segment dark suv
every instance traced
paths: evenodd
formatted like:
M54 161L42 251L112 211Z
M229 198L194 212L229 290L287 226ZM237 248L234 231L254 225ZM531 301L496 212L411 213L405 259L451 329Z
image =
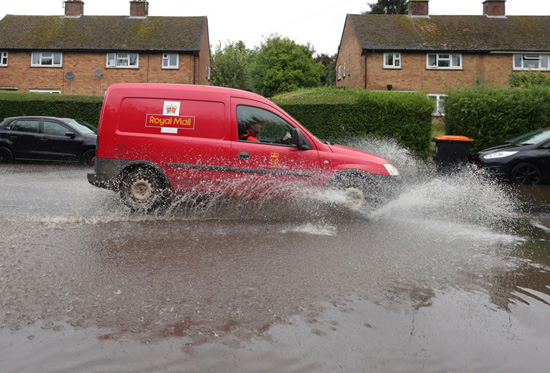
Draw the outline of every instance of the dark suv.
M79 162L90 167L94 163L96 144L96 133L86 126L79 123L75 119L37 116L7 117L0 125L0 163L8 163L14 160L39 160L73 162Z

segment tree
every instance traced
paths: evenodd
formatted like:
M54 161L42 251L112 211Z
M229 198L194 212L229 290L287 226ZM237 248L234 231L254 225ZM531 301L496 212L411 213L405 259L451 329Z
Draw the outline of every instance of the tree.
M407 3L409 2L406 0L379 0L375 3L368 3L371 9L370 11L364 13L371 14L407 14L408 12Z
M230 43L222 49L220 42L217 47L215 52L211 58L212 67L211 78L211 85L227 87L251 90L252 86L249 70L254 57L254 51L246 49L244 42L240 41L235 44Z
M324 67L322 63L315 63L313 57L314 50L308 45L304 46L298 44L292 40L275 35L267 39L257 50L254 63L252 67L252 77L255 92L267 97L271 97L279 93L294 91L299 88L303 88L316 87L321 85L321 79L324 75Z
M330 56L326 54L322 54L316 56L314 60L315 63L321 62L323 64L325 71L325 75L321 79L321 85L329 87L336 87L336 61L337 55Z

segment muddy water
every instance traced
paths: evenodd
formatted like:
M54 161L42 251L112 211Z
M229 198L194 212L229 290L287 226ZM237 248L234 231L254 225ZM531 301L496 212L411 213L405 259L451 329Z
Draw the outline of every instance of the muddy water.
M133 215L122 206L114 193L89 186L85 176L88 169L70 166L18 164L0 167L0 371L5 372L143 371L299 371L303 372L366 371L404 372L413 371L516 371L545 372L550 362L550 187L522 188L490 183L466 172L452 177L436 175L430 168L412 161L405 153L396 162L405 175L405 189L399 198L380 209L358 212L346 210L340 195L311 193L287 203L280 201L221 201L195 209L179 205L165 213L151 216ZM396 149L386 149L396 156Z

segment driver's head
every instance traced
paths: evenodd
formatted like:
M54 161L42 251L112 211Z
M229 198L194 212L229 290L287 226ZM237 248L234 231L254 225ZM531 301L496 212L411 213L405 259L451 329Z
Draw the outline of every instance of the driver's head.
M255 132L256 133L260 133L262 131L263 125L261 123L255 122L249 126L249 129Z

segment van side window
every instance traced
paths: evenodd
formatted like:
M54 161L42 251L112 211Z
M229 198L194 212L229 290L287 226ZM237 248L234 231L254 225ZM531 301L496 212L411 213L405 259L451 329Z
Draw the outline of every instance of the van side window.
M269 111L255 107L242 105L237 105L237 123L238 127L239 141L243 141L265 143L274 145L291 146L296 146L290 143L293 126L285 120L277 115Z

